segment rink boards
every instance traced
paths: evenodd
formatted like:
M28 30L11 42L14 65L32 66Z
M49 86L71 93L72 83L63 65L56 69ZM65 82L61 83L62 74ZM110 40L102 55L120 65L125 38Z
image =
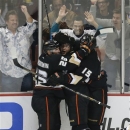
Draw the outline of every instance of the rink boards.
M31 100L32 94L30 93L4 93L0 94L0 130L37 130L38 126L38 122L36 113L32 110L31 105ZM108 101L108 105L112 106L111 107L111 109L107 109L105 115L103 123L102 130L120 130L120 128L126 127L129 123L130 125L130 94L122 94L124 95L116 94L109 94ZM70 130L69 121L65 111L64 102L65 101L62 101L60 106L61 112L61 119L62 123L61 130Z

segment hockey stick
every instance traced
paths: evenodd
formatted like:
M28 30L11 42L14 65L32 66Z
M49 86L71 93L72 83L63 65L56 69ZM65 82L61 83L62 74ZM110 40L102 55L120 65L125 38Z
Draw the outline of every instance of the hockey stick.
M81 93L74 91L74 90L67 87L63 85L60 86L63 87L68 90L81 96L88 99L89 100L94 102L105 107L109 108L110 110L110 106L107 105L102 103L101 102L94 99ZM37 75L44 78L44 76L42 75L36 74L38 73L33 72L30 70L22 66L18 63L17 58L13 59L14 64L18 67L27 71L33 74L33 75Z
M36 75L40 77L44 78L44 76L34 72L24 67L19 64L17 58L16 58L14 59L13 60L13 61L15 65L16 66L27 71L28 72L34 74L32 75Z
M24 67L19 64L17 58L16 58L14 59L13 60L13 61L15 65L16 66L29 72L33 74L34 75L36 75L36 73Z
M81 93L73 90L74 89L71 89L63 85L62 87L72 92L78 94L76 95L80 95L80 96L85 98L96 103L109 109L112 108L106 104L103 103L92 98Z

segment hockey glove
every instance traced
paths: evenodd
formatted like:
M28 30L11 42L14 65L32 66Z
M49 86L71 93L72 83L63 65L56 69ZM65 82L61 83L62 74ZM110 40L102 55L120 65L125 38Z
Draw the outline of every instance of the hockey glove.
M101 70L100 75L101 78L106 78L107 81L107 74L105 70Z
M73 45L75 43L75 39L74 38L69 36L66 34L60 32L56 33L54 36L53 34L53 39L57 41L62 44L63 43L69 43Z
M64 81L63 74L61 73L54 73L54 74L50 76L47 82L47 84L52 86L55 87L55 86L63 83Z
M81 46L80 44L81 49L85 49L83 50L86 51L87 54L91 52L96 46L96 37L95 39L92 35L86 34L85 35L84 34L80 40L81 44Z

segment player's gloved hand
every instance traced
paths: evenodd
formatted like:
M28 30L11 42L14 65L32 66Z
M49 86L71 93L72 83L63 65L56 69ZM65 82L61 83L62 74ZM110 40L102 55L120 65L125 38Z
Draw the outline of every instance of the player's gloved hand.
M53 35L52 34L53 39L57 41L62 44L63 43L69 43L73 45L75 43L75 39L72 37L71 37L64 33L59 32L57 33Z
M90 53L96 46L96 37L95 39L92 35L86 34L85 35L84 34L80 40L81 44L80 42L81 45L80 46L81 49L84 49L85 52L86 50L86 54Z
M63 74L61 73L54 73L54 74L50 76L47 82L47 84L52 86L55 87L57 85L62 84L62 82L64 82Z
M101 70L100 74L101 76L101 78L106 78L107 80L107 74L105 70Z
M101 70L100 72L100 76L98 80L98 84L102 84L99 86L103 86L103 88L107 90L107 86L108 87L112 87L110 85L108 86L107 81L107 74L105 70Z

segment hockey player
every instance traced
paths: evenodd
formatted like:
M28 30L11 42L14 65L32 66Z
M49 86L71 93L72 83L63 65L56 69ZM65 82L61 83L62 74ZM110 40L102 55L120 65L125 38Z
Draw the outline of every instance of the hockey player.
M42 74L46 77L44 78L43 76L43 78L39 76L37 78L35 87L33 92L32 103L32 107L33 109L37 114L39 122L39 129L37 130L53 130L53 127L57 129L58 130L60 129L61 122L60 121L59 108L59 104L62 98L64 98L64 96L61 88L54 89L48 86L48 87L42 84L46 84L46 79L49 74L48 69L50 70L50 68L53 69L49 66L49 56L52 53L56 55L58 55L60 52L59 47L54 43L55 44L48 43L48 44L44 46L44 52L39 58L38 63L38 67L39 69L37 70L39 74ZM55 95L55 92L58 91L59 95ZM48 60L46 60L47 58ZM50 64L52 64L51 62ZM51 104L51 108L50 106Z
M55 85L59 83L63 84L68 87L69 87L74 90L83 94L88 95L88 90L91 96L91 97L106 104L107 102L107 92L106 75L104 71L101 71L101 75L100 72L100 62L98 59L97 54L95 50L92 50L90 54L82 60L80 66L75 70L70 73L65 74L57 73L51 76L48 81L48 84L53 85L51 84ZM104 107L92 102L89 103L89 107L88 104L88 99L84 99L84 98L77 95L67 90L64 90L65 94L65 99L68 106L70 123L72 127L72 130L86 130L89 128L88 127L92 130L100 130L100 125L101 125L105 110L105 107ZM84 44L85 41L90 42L91 40L91 36L87 34L81 38L81 42L83 42ZM62 44L61 48L63 54L67 54L65 52L65 46L67 46L65 43L64 46Z
M36 83L33 94L32 101L32 106L33 110L37 113L39 122L39 129L37 130L59 130L60 128L60 119L59 108L59 104L62 98L64 98L64 95L62 89L57 87L53 88L53 87L47 84L47 80L49 76L53 74L54 72L58 72L64 70L69 70L67 71L73 70L78 67L80 63L82 58L83 58L91 52L96 45L94 44L90 46L86 44L78 51L70 55L64 56L60 55L59 52L60 52L56 42L54 41L50 41L46 42L43 48L45 53L40 56L38 62L37 73L40 75L36 77Z

